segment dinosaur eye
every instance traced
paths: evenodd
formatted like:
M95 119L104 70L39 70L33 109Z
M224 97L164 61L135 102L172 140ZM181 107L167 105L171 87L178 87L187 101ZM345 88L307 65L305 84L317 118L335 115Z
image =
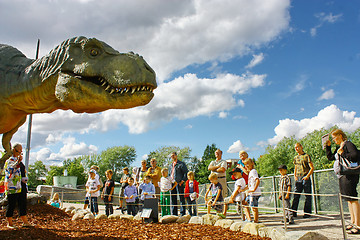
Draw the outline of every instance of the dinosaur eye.
M97 56L99 54L99 50L97 49L91 49L90 51L90 55L93 56Z

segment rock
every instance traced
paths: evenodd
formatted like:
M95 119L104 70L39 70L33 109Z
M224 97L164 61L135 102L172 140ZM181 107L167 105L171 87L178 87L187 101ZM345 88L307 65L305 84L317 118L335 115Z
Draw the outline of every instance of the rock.
M71 214L73 210L73 209L66 208L65 211L67 213Z
M215 222L214 226L219 226L225 228L230 228L230 227L234 222L234 220L226 219L219 219L219 220Z
M293 231L295 232L286 232L285 237L286 240L327 240L329 239L325 236L319 233L315 232L297 231Z
M259 235L259 231L258 233L259 228L265 227L265 225L257 223L248 223L243 227L242 231L248 233L255 235Z
M281 240L285 240L285 230L283 228L279 227L262 227L264 228L259 228L258 233L259 231L259 236L264 237L268 237L272 239Z
M174 215L166 215L168 216L164 216L159 219L159 222L162 223L166 224L167 223L175 223L179 217Z
M80 219L84 219L83 218L85 215L85 213L81 212L77 213L75 213L72 218L72 221Z
M202 225L203 223L203 218L198 216L195 216L191 217L191 218L189 222L189 223L194 224L198 224Z
M92 213L89 213L85 214L86 215L82 218L85 219L95 219L94 215Z
M120 219L120 214L112 214L108 216L108 219Z
M191 216L189 215L185 215L180 217L176 220L176 223L181 223L179 224L184 223L189 223L189 222L191 218Z
M36 193L28 193L27 196L27 203L31 205L42 204L46 204L47 202L47 198L44 196L40 195Z
M217 220L222 219L220 216L210 214L206 214L202 216L203 220L203 224L210 225L214 225Z
M234 223L230 226L230 230L235 231L242 231L242 230L246 223L242 221L234 221Z
M134 218L133 220L140 221L142 220L141 216L141 212L138 212Z
M97 219L108 219L107 215L105 214L99 214L94 218Z
M134 216L127 214L121 214L120 216L120 220L121 219L133 220Z

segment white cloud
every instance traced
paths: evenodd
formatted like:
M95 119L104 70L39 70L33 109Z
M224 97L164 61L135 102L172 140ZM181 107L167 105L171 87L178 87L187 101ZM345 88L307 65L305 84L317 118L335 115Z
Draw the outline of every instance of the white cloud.
M265 54L261 53L257 55L253 55L253 59L250 62L246 67L247 68L252 68L257 65L261 63L264 59L264 55Z
M193 126L189 124L185 126L185 129L192 129L193 127Z
M291 86L289 90L285 93L281 94L286 98L287 98L299 92L300 92L305 89L306 85L307 85L308 75L304 74L300 75L298 80L296 81L294 85Z
M287 119L280 120L278 126L276 126L274 130L276 135L272 138L268 140L268 144L276 144L285 137L289 137L294 136L297 138L301 138L305 136L315 130L319 130L323 128L327 129L336 125L343 130L348 132L352 132L360 127L360 117L356 117L356 112L352 111L353 112L344 111L340 110L336 105L331 105L319 111L317 115L311 118L306 118L301 120Z
M319 22L316 26L310 29L310 33L312 37L315 37L317 34L317 30L321 27L326 23L334 23L340 20L343 14L333 15L332 13L326 14L323 12L320 13L314 15L316 16L314 17L318 18Z
M327 100L331 99L335 97L335 93L333 89L330 89L326 91L317 99L320 100Z
M230 153L237 153L243 150L246 151L247 151L250 149L246 147L240 142L242 141L238 140L236 141L228 148L227 152Z
M8 23L1 28L0 37L3 42L13 45L21 50L28 56L34 58L37 37L41 39L41 55L43 55L62 41L70 37L81 35L97 38L106 42L121 52L133 51L143 55L156 72L160 82L166 80L172 72L193 64L201 64L214 61L226 61L237 56L242 56L278 38L281 33L288 30L290 18L289 14L290 0L267 0L265 5L263 0L248 1L244 0L199 0L165 1L160 0L148 1L144 0L132 1L121 0L97 1L74 1L70 0L58 1L36 1L36 5L31 1L21 0L19 1L1 1L1 9L5 9L0 16L0 21Z
M228 113L229 112L225 112L223 111L219 113L219 118L225 119L226 117L227 119Z

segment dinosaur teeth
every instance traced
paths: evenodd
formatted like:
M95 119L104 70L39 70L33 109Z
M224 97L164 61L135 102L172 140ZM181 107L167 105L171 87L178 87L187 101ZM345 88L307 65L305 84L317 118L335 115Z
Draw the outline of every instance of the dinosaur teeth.
M110 87L112 86L108 85L105 90L106 92L109 88L110 90Z
M136 88L132 88L132 90L131 94L133 94L136 90Z
M115 89L112 89L110 92L111 95L114 91L115 93Z
M103 82L102 86L106 85L106 82Z

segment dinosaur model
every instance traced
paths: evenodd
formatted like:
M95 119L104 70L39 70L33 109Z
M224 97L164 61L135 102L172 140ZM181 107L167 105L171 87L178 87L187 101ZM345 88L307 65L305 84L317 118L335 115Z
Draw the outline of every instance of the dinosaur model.
M112 109L125 109L145 105L150 102L154 95L153 90L157 87L155 73L151 67L138 55L131 52L127 53L120 53L105 43L94 38L88 38L80 36L66 40L52 50L45 56L37 60L28 59L25 55L15 48L8 45L0 44L0 134L2 133L2 144L6 154L0 160L0 167L3 168L4 163L11 155L11 138L18 129L26 120L27 114L40 113L50 113L58 109L71 110L77 113L94 113Z

